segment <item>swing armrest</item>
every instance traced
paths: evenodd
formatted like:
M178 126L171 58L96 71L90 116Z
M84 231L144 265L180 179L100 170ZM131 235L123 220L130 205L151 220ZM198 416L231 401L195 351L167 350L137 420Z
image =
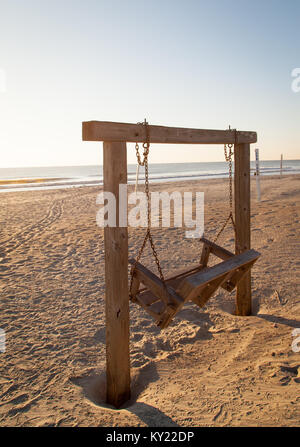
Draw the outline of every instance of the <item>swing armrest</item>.
M134 266L135 264L135 271L134 275L138 278L138 280L146 286L153 294L157 296L162 300L168 305L170 304L170 300L180 305L183 301L181 297L176 293L174 289L169 286L165 285L157 276L144 266L138 262L136 263L135 259L129 259L129 263Z
M211 253L223 260L225 260L229 259L235 255L231 252L222 247L207 239L203 237L199 240L209 247Z
M230 272L235 273L239 269L244 267L249 268L260 257L260 253L252 249L249 250L224 261L212 267L199 272L194 274L189 277L185 278L182 282L177 291L184 299L191 299L199 293L206 285L223 276L230 273Z

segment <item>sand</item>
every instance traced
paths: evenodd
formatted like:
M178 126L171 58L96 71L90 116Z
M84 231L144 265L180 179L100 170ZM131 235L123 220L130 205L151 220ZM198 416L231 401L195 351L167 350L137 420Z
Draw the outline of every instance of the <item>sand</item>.
M131 304L131 331L132 400L118 411L105 405L105 347L103 230L96 225L96 197L100 187L86 187L62 190L16 192L1 194L0 220L1 224L0 249L0 327L6 331L6 353L0 353L0 426L285 426L300 425L300 352L292 352L292 329L300 328L299 243L300 175L262 178L262 201L257 203L255 195L255 178L252 179L252 246L262 254L253 269L253 317L238 317L233 315L235 295L220 291L201 309L189 302L166 330L160 331L141 307ZM211 238L223 221L226 210L226 180L214 180L173 183L152 185L152 189L205 191L205 234ZM182 238L183 229L154 230L154 237L164 270L168 272L188 266L198 258L199 242ZM142 229L130 229L130 254L135 255L144 233ZM228 228L221 241L229 249L233 249L233 234ZM144 263L154 266L148 250Z

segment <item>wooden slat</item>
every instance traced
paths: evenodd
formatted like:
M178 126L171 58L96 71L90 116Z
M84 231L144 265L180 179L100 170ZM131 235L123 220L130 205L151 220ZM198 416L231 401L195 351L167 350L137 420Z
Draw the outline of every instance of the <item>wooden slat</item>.
M231 275L231 272L230 272L219 277L207 284L206 285L202 292L197 296L192 299L192 301L200 307L203 307L209 299L216 291L220 286L221 284L225 282L227 278Z
M180 287L175 291L185 300L192 299L197 295L204 285L224 275L224 274L234 270L248 263L257 259L261 255L254 250L250 250L237 256L235 256L204 271L201 271L192 275L189 277L185 278Z
M200 268L196 269L190 271L187 275L173 279L167 279L166 282L171 285L171 286L174 290L178 290L185 277L189 276L199 271L205 271L203 270L210 268L208 267L207 267L203 269ZM228 291L232 291L235 286L230 290L230 288L226 283L222 283L221 286L224 290Z
M201 265L197 263L198 264L195 264L188 269L185 269L179 270L175 272L172 275L167 277L165 281L168 283L176 279L179 279L194 273L201 270L202 269Z
M149 291L145 291L147 292L137 295L137 302L150 316L154 318L158 326L162 329L168 327L173 318L178 311L182 306L183 304L177 308L175 307L166 306L165 304ZM151 305L147 304L151 303Z
M216 144L235 143L235 132L231 130L213 130L172 127L149 125L150 137L150 143L157 143L186 144ZM140 124L135 124L98 121L82 122L82 137L83 141L140 142L145 142L145 128ZM258 140L256 132L248 131L239 131L236 133L237 143L254 143Z
M139 280L142 283L154 293L157 296L166 303L170 301L168 293L165 288L161 280L157 276L144 266L139 263L135 264L135 260L131 259L128 262L135 266L135 271L135 275Z
M136 269L135 273L140 281L156 295L161 299L167 304L171 302L179 304L183 301L180 296L178 296L174 290L170 287L165 287L161 280L152 272L140 263L136 263ZM129 263L135 266L135 260L130 258Z
M177 277L173 279L168 279L166 280L167 284L171 286L176 291L185 278L201 270L199 269L195 269L197 270L193 270L188 274L184 276Z
M157 301L149 307L149 310L153 312L158 315L160 315L164 312L166 308L165 304L161 301Z
M104 228L105 250L105 269L106 291L105 307L106 313L106 363L107 385L107 403L113 405L118 408L130 398L130 371L129 348L129 311L128 288L128 238L127 227L113 227L107 226ZM104 173L104 190L111 192L115 195L116 201L116 209L119 210L119 183L127 183L127 166L126 143L104 143L103 159Z
M204 268L207 266L211 250L209 246L208 245L204 243L201 254L200 263L201 267Z
M226 260L234 256L234 254L224 248L205 238L201 238L200 240L204 243L204 246L208 246L210 248L210 252L214 254L216 256L223 260Z
M237 144L234 148L234 182L235 204L236 247L236 254L239 254L249 249L250 249L250 144ZM242 316L251 315L251 272L250 270L238 284L236 296L236 314Z
M132 296L131 298L134 302L135 300L136 295L139 291L140 285L140 282L136 275L134 275L133 278L132 282L131 295Z
M161 328L159 329L164 329L168 327L172 321L173 319L180 309L173 309L167 308L163 314L163 315L160 320L159 320L157 325ZM180 308L182 307L181 305Z
M139 263L137 263L135 275L137 275L140 281L153 290L145 289L139 292L136 296L136 302L150 315L156 320L158 326L162 329L168 327L177 312L182 308L184 301L175 291L172 287L166 287L169 294L168 299L168 304L162 301L160 297L162 289L165 291L162 283L159 278ZM135 260L130 258L129 263L135 266ZM181 271L178 275L186 274L188 271ZM197 270L199 269L199 265L197 265ZM172 299L172 303L170 303L170 298ZM155 294L153 289L153 288L155 289Z
M171 286L174 290L176 289L178 284L182 281L183 278L199 271L203 269L199 263L196 263L188 269L183 269L176 271L170 276L168 276L165 280L166 283ZM147 289L145 288L139 290L142 292Z
M156 320L160 320L160 314L159 314L152 309L151 306L149 306L145 305L143 301L138 299L140 298L138 296L137 299L137 303L152 317ZM159 302L162 303L161 299Z
M137 298L139 302L142 302L145 306L149 306L156 302L160 300L160 298L156 295L154 295L150 290L146 290L143 292L138 294Z
M189 270L183 270L166 279L166 283L171 286L174 290L177 290L185 277L189 276L199 271L205 271L205 270L210 267L202 267L198 264L194 264L194 268L191 267ZM232 282L230 278L230 283L222 283L221 286L223 289L229 292L233 291L236 286L237 282L239 281L240 277L243 277L246 271L249 267L247 265L247 269L242 272L240 276L235 280L233 281ZM232 252L230 257L234 256ZM251 262L250 269L252 265L252 263ZM228 259L227 256L226 259Z
M251 268L255 262L256 261L251 261L253 262L250 262L244 266L238 269L234 272L226 283L222 284L222 286L226 291L231 292L234 290L237 285L247 273Z

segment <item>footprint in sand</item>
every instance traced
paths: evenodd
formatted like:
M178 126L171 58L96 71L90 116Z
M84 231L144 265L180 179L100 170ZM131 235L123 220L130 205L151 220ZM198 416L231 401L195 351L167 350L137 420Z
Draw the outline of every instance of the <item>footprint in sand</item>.
M62 216L63 210L63 200L58 200L53 202L45 217L35 224L24 228L22 231L14 235L9 239L2 243L2 256L5 256L18 248L25 243L33 238L38 234L46 231L48 227L58 220Z
M294 383L300 383L300 364L293 365L285 363L278 361L272 361L259 361L256 366L256 369L264 376L269 380L273 382L276 381L277 385L284 386Z

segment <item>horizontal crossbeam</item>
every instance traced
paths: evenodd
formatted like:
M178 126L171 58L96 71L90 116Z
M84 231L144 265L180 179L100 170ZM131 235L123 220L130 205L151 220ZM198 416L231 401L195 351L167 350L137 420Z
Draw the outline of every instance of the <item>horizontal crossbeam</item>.
M189 144L229 144L254 143L258 140L256 132L248 131L218 130L192 129L188 128L172 127L149 125L150 143ZM141 124L134 124L97 121L82 122L82 137L83 141L96 141L119 142L146 142L146 137L145 127Z

